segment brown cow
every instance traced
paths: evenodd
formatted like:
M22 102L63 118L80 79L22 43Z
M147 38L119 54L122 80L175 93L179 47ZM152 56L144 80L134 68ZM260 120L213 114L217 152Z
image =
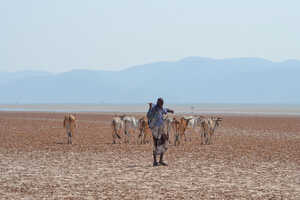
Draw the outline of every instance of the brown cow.
M180 121L174 118L173 121L173 126L175 130L175 138L174 145L176 146L178 142L178 146L181 143L183 136L185 141L186 141L186 137L185 133L189 122L191 119L188 119L184 117L181 117Z
M152 135L150 127L149 129L148 121L146 117L143 117L139 119L139 130L140 132L138 138L138 142L139 144L143 144L150 143L151 141L151 137Z
M72 144L72 135L74 132L74 130L76 126L75 122L76 120L75 116L71 115L72 114L68 114L64 116L63 126L66 130L68 138L68 144Z
M215 129L220 125L220 123L223 119L220 117L211 117L207 118L202 118L200 124L201 122L201 129L202 127L201 136L201 144L211 144Z

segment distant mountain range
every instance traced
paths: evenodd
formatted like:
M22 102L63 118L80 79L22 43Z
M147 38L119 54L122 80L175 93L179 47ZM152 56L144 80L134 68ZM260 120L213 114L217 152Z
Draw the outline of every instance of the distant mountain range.
M15 72L0 72L0 103L17 103L21 104L26 103L138 103L144 103L149 101L153 101L158 97L163 96L168 103L300 103L300 61L296 60L289 60L282 62L272 62L264 59L253 58L214 59L199 57L190 57L174 62L160 62L131 67L121 71L83 70L75 70L68 72L57 74L53 74L46 72L37 71Z

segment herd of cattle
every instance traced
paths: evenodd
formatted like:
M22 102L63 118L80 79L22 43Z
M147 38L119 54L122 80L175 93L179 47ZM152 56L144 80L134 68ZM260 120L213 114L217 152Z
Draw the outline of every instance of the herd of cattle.
M166 116L164 119L164 125L165 131L169 139L169 143L173 140L175 146L181 144L182 140L187 141L187 132L194 131L199 132L201 140L201 144L211 144L215 129L219 126L222 119L221 117L190 116L174 117ZM137 143L142 144L151 143L152 139L151 129L149 127L147 118L145 117L138 119L132 116L122 115L113 117L111 125L112 125L112 131L113 145L118 141L119 142L130 143L131 138L137 138ZM133 136L137 135L137 137Z
M175 146L180 144L182 140L187 141L187 132L193 131L195 132L199 132L201 140L201 144L211 144L215 129L219 126L222 119L221 117L190 116L174 117L166 116L164 119L164 126L165 132L169 139L170 144L173 138ZM151 130L149 127L147 118L145 116L139 119L133 116L122 115L113 117L111 125L112 127L112 134L113 144L119 142L130 143L132 138L137 138L137 143L142 144L151 143L152 139L152 135ZM76 126L75 121L76 121L75 116L69 114L65 116L63 124L66 130L68 138L68 144L72 144L72 134ZM191 141L191 135L190 138Z

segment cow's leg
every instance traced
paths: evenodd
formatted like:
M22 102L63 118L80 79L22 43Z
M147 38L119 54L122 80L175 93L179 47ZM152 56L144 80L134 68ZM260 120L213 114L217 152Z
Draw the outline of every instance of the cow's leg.
M209 145L211 141L211 132L209 131L207 135L207 144Z
M127 131L126 135L127 143L130 144L130 138L131 134L130 131Z
M176 146L176 135L174 141L174 146Z
M126 134L124 138L124 143L127 144L128 143L128 139Z
M127 143L130 144L130 138L131 132L131 128L129 126L127 133Z
M212 144L213 135L214 135L212 131L210 134L210 139L209 144Z
M182 134L180 132L178 135L178 140L177 141L178 145L180 145L182 140Z
M67 144L69 144L69 138L68 131L66 132L68 140L67 138L68 141Z
M140 130L140 134L138 136L138 141L137 139L138 143L138 144L142 144L143 137L142 132L142 130Z
M69 132L67 132L68 142L69 145L70 143L70 138L69 140L70 135L69 137Z
M205 144L209 144L209 133L206 133L205 136Z
M142 144L143 142L143 131L144 130L140 129L140 132L138 136L138 144Z
M187 141L185 132L183 132L184 138L185 143Z
M127 140L128 144L130 144L131 139L131 135L130 131L128 131Z
M171 144L171 140L170 136L171 128L169 124L168 124L167 128L167 132L168 138L169 138L168 143Z
M144 144L148 143L147 137L147 133L146 135L144 131L143 136L143 144Z
M140 142L141 146L143 144L145 144L145 134L144 130L141 130L139 137Z
M117 143L115 141L115 131L113 129L112 134L112 141L113 139L112 144L113 144Z
M68 144L72 144L72 132L68 132Z
M127 143L127 130L125 128L124 133L124 143Z
M145 144L145 139L146 141L145 135L143 134L140 139L140 144Z
M122 141L122 136L121 138L122 134L122 130L121 129L116 131L117 135L115 135L115 140L119 142L120 145ZM116 141L116 143L117 143L117 142Z
M145 134L144 132L144 137L143 144L146 144L151 143L151 139L150 141L149 138L148 134Z
M203 140L204 142L202 143L206 144L207 138L207 133L205 131L203 135Z
M124 137L125 135L124 140L124 142L127 143L129 143L129 138L128 140L129 134L129 124L128 126L127 122L125 122Z
M203 132L202 128L201 127L199 132L200 136L200 143L202 146L203 142L203 138L202 140Z
M174 139L174 146L176 146L179 138L179 136L177 132L175 132Z
M113 140L112 144L116 144L116 134L113 130L113 132L112 136Z

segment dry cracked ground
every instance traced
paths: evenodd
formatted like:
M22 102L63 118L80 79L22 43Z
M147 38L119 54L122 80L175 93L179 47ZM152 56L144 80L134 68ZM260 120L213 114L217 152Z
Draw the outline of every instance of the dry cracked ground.
M166 157L169 167L152 167L151 144L144 145L130 144L112 145L110 122L113 115L103 114L81 113L76 115L79 127L74 136L73 145L66 144L67 140L65 132L62 127L63 113L0 112L0 199L256 199L300 199L300 117L282 116L225 116L221 126L216 131L216 135L212 145L201 145L197 133L189 133L192 137L192 142L186 142L178 147L170 145Z

